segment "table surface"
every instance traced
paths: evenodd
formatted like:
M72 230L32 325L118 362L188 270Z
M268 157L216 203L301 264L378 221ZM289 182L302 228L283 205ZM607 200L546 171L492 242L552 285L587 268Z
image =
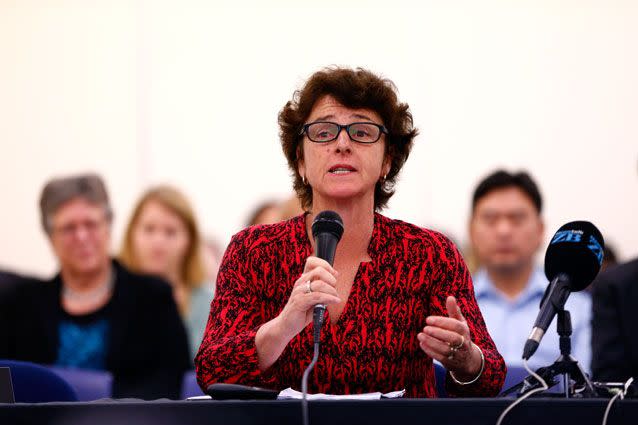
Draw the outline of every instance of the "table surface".
M102 400L93 402L0 405L0 424L63 424L67 425L136 424L170 425L179 424L301 424L301 402L294 400L256 401L167 401ZM495 424L499 415L514 400L510 399L399 399L393 400L358 401L309 401L310 425L329 424L367 425L404 423L445 425L450 424ZM569 399L536 398L523 401L508 414L503 424L531 424L535 425L564 424L601 424L608 399ZM611 410L608 425L638 424L638 400L617 400Z

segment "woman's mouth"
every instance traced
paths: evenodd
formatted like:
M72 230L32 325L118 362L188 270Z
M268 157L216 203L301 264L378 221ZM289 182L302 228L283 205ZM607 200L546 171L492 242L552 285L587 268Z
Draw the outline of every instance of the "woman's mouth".
M348 173L354 172L356 171L353 167L347 166L339 165L333 167L329 169L329 173L337 175L347 174Z

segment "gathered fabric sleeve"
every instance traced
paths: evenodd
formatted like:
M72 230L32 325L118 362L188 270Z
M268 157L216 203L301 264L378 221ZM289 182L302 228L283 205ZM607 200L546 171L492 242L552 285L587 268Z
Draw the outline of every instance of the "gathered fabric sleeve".
M467 322L473 343L482 350L485 360L484 370L477 381L468 385L460 385L454 382L448 373L446 377L446 390L449 395L455 397L483 397L496 396L501 390L505 379L506 371L505 363L489 334L475 297L470 274L456 246L443 235L434 233L439 236L433 259L437 265L433 267L433 289L431 295L433 315L447 316L446 306L446 298L451 295L455 297L463 315Z
M195 359L196 372L199 385L205 391L208 386L214 383L234 383L253 386L267 384L263 379L258 364L258 358L255 342L256 332L265 321L261 294L263 291L254 273L250 272L253 259L250 253L250 230L244 230L233 237L223 257L218 274L216 286L216 295L211 304L211 309L202 342Z

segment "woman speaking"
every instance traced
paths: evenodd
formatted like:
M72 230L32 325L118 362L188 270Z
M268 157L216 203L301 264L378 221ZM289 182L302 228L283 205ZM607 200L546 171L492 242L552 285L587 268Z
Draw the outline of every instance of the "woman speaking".
M474 297L470 276L456 247L442 234L380 215L393 193L393 186L417 135L407 103L399 103L393 83L364 69L330 68L314 73L279 114L281 144L294 178L294 188L306 212L285 222L248 228L233 236L222 261L217 280L217 294L212 304L205 335L196 359L198 381L202 389L215 382L237 383L280 390L288 387L299 388L303 372L313 356L312 313L315 304L327 304L327 318L321 334L322 352L308 385L310 392L348 394L406 389L406 397L436 397L433 358L443 364L448 371L446 386L449 394L459 396L491 396L500 392L506 368L488 333ZM316 215L325 209L337 212L343 220L344 232L336 251L333 265L313 255L314 245L310 229Z

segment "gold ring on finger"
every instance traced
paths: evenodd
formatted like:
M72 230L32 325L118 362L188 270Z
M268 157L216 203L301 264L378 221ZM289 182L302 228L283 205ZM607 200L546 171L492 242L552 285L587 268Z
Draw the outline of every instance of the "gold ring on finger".
M456 351L457 350L461 348L464 344L465 340L463 335L461 335L461 341L456 345L450 345L450 347Z

